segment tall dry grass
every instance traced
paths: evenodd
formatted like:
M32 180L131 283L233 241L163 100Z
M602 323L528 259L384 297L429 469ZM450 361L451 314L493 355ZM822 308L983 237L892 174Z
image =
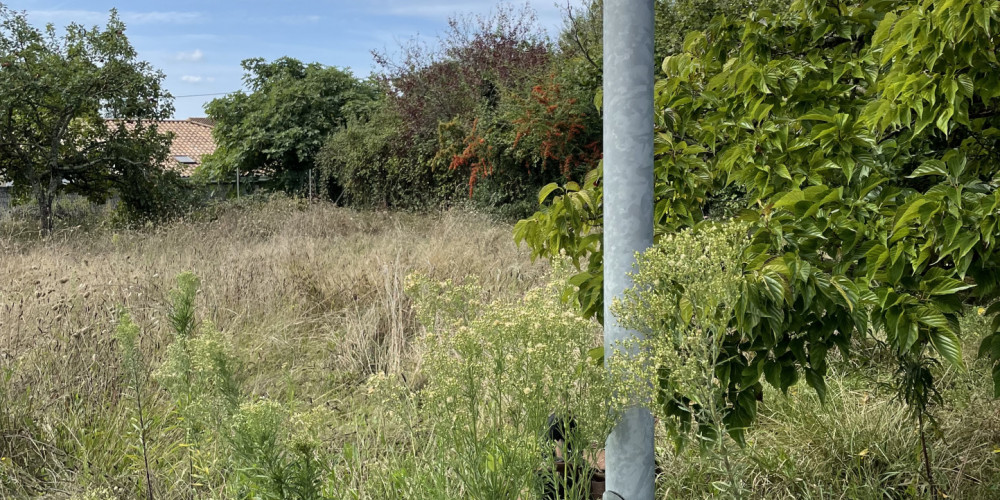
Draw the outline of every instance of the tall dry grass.
M37 493L88 487L88 483L118 492L137 491L126 481L129 401L123 399L123 376L112 332L121 307L127 308L143 333L139 340L146 363L156 365L169 338L167 319L168 293L178 272L192 271L203 279L197 305L202 318L213 323L234 345L243 364L238 374L250 393L280 400L294 399L339 408L355 386L374 373L404 373L416 369L411 343L417 325L403 287L404 278L415 270L440 280L476 275L490 295L516 294L537 283L545 270L515 248L509 226L478 215L456 211L437 214L366 213L284 199L257 206L228 208L210 220L175 223L164 227L134 231L97 230L83 234L68 229L43 242L7 234L0 263L0 458L0 499ZM169 433L169 422L153 422L152 434ZM153 457L169 446L152 438Z

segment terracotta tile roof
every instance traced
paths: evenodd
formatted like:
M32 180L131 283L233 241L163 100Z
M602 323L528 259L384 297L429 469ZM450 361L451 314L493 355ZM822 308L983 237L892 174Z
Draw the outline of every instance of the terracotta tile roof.
M164 168L179 172L182 177L190 177L201 163L203 156L215 152L216 146L211 135L213 126L208 123L212 121L207 118L190 118L185 120L165 120L157 123L157 128L160 133L170 132L174 134L166 164Z
M166 168L176 170L184 177L188 177L193 174L195 168L201 164L202 156L215 152L216 146L211 136L212 126L202 121L208 119L197 119L193 118L186 120L168 120L158 123L158 129L160 133L172 132L174 136L170 149L170 155ZM187 160L192 159L195 163L183 163L178 160Z

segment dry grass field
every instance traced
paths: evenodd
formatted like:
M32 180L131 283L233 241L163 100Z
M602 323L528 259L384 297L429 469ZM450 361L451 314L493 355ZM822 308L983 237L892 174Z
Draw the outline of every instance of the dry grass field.
M114 331L120 309L126 308L142 330L139 341L146 364L156 365L170 339L167 312L175 276L184 271L195 272L203 283L196 300L200 317L221 331L243 362L239 373L249 394L337 407L371 374L415 369L410 341L417 326L402 287L406 275L418 271L440 280L476 275L489 292L510 295L534 285L544 273L543 265L534 265L514 245L509 226L492 222L486 217L458 212L429 215L357 212L325 205L308 206L292 199L249 208L232 208L210 221L175 223L161 228L136 231L60 232L48 241L26 241L9 235L4 241L0 270L0 457L0 499L60 490L77 494L91 485L134 493L133 479L123 474L129 466L131 425ZM152 446L173 446L150 439Z

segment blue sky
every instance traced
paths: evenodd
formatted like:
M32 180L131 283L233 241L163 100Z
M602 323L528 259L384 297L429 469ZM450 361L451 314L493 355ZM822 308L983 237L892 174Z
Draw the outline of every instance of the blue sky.
M370 52L374 49L392 51L402 42L417 36L432 40L446 28L448 18L459 13L483 14L495 7L496 1L452 0L325 0L303 1L224 0L124 1L79 0L73 1L39 0L15 0L5 2L11 9L27 11L30 22L37 25L52 23L59 27L73 22L103 25L111 8L116 8L127 27L126 33L142 58L166 73L166 87L175 97L175 117L204 116L202 105L215 96L180 97L228 92L241 88L241 60L253 57L272 59L287 55L304 61L349 68L359 77L367 76L374 69ZM527 0L542 28L554 35L562 24L559 4L565 5L568 0ZM569 0L576 6L581 0Z

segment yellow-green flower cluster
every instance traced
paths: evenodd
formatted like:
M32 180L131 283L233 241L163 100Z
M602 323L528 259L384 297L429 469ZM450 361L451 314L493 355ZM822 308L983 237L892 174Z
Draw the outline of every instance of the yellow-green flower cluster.
M623 326L645 332L649 338L641 344L626 345L622 348L638 354L631 359L612 360L613 369L632 384L646 383L652 390L667 391L667 398L679 397L688 403L691 413L716 407L725 388L717 377L716 366L722 357L722 342L727 336L739 334L729 328L735 304L739 297L743 277L739 259L747 243L747 232L744 224L707 222L696 227L663 236L656 246L640 256L637 271L633 276L635 287L612 307Z
M449 445L463 462L481 464L477 473L525 480L538 465L540 436L549 415L554 413L577 421L579 450L592 443L603 443L614 417L608 407L608 380L605 369L592 353L600 344L600 328L597 323L582 318L561 302L557 278L551 285L531 290L521 300L480 305L467 300L481 296L481 291L469 284L433 283L421 276L411 276L409 289L425 291L415 301L426 331L421 340L427 385L423 391L430 417L441 424L438 436L450 441ZM489 495L501 493L490 489Z

